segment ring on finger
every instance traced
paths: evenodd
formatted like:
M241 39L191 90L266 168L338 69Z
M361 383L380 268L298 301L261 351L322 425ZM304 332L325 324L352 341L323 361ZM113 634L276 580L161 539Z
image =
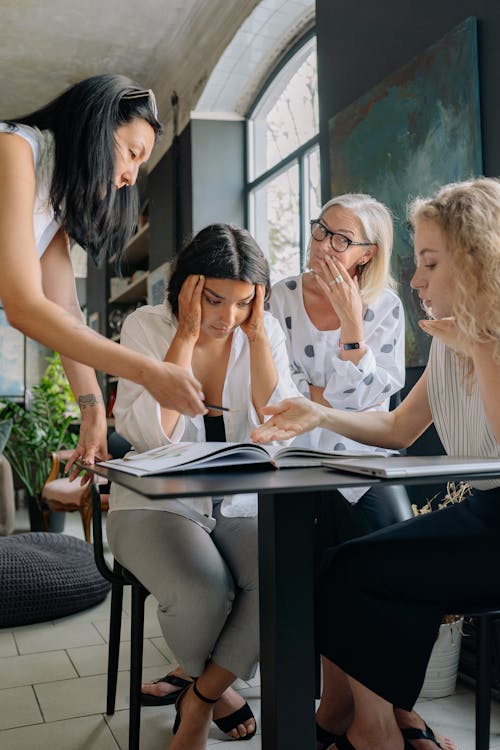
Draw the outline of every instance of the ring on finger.
M333 286L335 284L343 283L343 279L341 275L339 273L329 284L329 286Z

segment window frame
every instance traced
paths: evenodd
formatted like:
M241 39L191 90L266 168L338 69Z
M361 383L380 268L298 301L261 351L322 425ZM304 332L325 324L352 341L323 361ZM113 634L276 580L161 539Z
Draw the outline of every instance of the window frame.
M249 180L249 160L251 147L252 129L252 123L253 115L272 86L285 67L316 34L316 27L314 26L293 44L267 77L264 82L247 113L245 127L244 160L244 174L245 178L244 197L245 225L249 228L251 211L251 195L253 191L275 177L296 162L298 166L299 237L299 258L300 272L304 270L307 253L309 234L307 229L306 200L304 180L305 172L305 162L311 152L320 147L320 137L319 126L317 134L301 145L292 152L268 169L253 179Z

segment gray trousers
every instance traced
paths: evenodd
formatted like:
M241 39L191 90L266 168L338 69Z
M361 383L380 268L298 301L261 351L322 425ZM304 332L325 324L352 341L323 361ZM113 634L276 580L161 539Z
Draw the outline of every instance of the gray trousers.
M211 535L191 519L165 511L145 510L120 510L109 514L107 526L108 541L115 558L136 576L158 601L158 615L164 638L185 671L192 676L199 676L209 658L246 681L255 675L259 655L258 558L257 517L229 518L220 514L220 501L214 501L213 517L217 520Z

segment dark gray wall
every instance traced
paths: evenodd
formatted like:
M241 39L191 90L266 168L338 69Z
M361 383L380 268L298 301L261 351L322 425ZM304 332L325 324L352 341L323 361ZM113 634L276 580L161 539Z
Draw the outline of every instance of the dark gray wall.
M214 222L225 222L243 225L245 216L244 205L244 162L243 147L245 135L245 123L241 121L197 120L191 122L192 158L192 192L193 214L193 233Z
M317 0L318 87L320 112L320 137L323 202L330 198L329 139L329 120L392 72L407 62L419 52L437 41L458 24L471 15L477 18L483 166L484 175L500 176L500 100L497 81L500 68L500 0L388 0ZM432 426L407 452L421 455L445 452ZM429 486L409 489L413 501L420 502L441 488ZM407 372L406 393L421 375L422 368L409 368Z
M497 80L500 67L500 0L391 0L317 0L318 79L320 114L320 138L322 173L322 193L324 202L330 197L328 127L329 119L422 50L437 41L455 26L470 16L476 16L478 23L479 70L484 173L490 176L500 175L500 103Z

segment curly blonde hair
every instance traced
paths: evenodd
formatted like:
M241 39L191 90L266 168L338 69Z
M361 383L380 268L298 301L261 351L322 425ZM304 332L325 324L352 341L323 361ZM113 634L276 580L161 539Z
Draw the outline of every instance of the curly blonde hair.
M417 198L409 205L408 214L409 220L414 229L417 221L424 219L436 221L445 235L454 275L454 290L452 302L452 314L455 318L458 328L466 340L494 344L494 358L500 364L500 179L480 177L466 181L449 184L441 188L435 196L430 198Z
M334 197L322 207L319 218L322 219L326 212L333 206L338 205L351 211L361 222L365 236L363 241L372 242L377 245L377 252L366 264L359 269L358 278L361 297L365 304L376 300L385 288L396 288L397 285L391 274L390 266L393 241L393 226L392 215L387 207L368 194L356 193L349 193ZM310 254L310 241L307 254Z

